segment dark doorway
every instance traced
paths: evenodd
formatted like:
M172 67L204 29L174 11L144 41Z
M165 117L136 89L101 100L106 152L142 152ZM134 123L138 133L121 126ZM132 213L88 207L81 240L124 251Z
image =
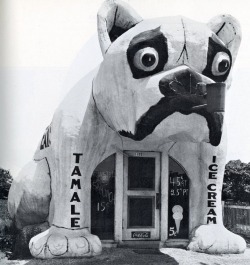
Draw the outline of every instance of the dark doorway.
M114 239L114 206L115 184L115 154L113 154L99 164L94 171L92 176L91 183L91 233L98 236L102 240L110 240Z
M168 223L168 239L188 239L189 231L188 226L189 228L189 180L187 175L183 168L173 159L169 156L169 200Z

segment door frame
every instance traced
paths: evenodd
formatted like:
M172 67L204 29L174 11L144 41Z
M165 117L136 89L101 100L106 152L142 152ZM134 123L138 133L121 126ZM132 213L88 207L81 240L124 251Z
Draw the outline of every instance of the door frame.
M137 241L151 240L149 241L156 240L160 240L160 208L157 209L156 201L157 199L157 194L160 194L160 191L161 161L160 159L161 157L159 152L153 152L131 151L126 151L124 158L124 166L123 175L124 179L123 184L123 229L123 240L125 241L130 240ZM128 157L150 157L155 158L154 187L155 188L151 190L145 189L128 190ZM129 207L129 198L151 198L152 202L152 227L128 227L129 215L128 209ZM132 239L131 235L134 231L134 233L138 232L138 234L143 233L139 236L143 236L147 235L147 237L133 238Z
M123 175L124 161L124 157L126 153L122 151L116 151L116 165L115 169L116 173L115 182L115 222L114 241L118 243L123 243L123 231L122 227L123 215L123 193L124 179ZM169 180L169 156L168 152L161 152L160 178L161 186L160 184L161 190L160 189L161 199L160 222L160 239L162 245L168 240L168 212ZM143 152L145 151L140 151Z

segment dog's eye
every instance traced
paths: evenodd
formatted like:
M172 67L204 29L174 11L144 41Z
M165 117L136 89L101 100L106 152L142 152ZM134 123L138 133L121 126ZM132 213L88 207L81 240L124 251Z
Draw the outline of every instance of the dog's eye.
M213 60L212 67L212 73L214 76L218 76L223 75L229 70L230 66L230 58L228 54L224 52L218 52L215 56Z
M157 66L159 61L159 57L158 53L154 48L148 47L146 48L144 48L136 52L135 56L133 61L135 66L139 69L145 71L153 71Z

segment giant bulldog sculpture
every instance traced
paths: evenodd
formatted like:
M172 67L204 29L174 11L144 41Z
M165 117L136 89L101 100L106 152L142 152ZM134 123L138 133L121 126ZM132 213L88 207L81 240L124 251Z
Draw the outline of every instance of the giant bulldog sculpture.
M26 166L12 185L9 195L9 210L18 227L41 223L48 220L50 225L49 229L37 235L30 240L29 247L33 257L43 258L89 256L100 254L102 249L100 239L90 233L90 205L91 175L96 166L107 157L118 150L152 150L162 152L167 152L184 166L190 179L190 241L187 249L209 253L239 253L244 251L246 245L243 239L225 229L222 220L221 193L225 163L226 141L226 133L223 129L223 107L210 105L208 90L212 87L215 91L214 99L223 92L224 86L229 87L232 67L235 61L241 38L240 27L236 19L229 15L220 15L211 19L207 25L179 16L144 20L122 1L109 0L104 3L98 14L98 32L100 44L104 59L98 70L85 77L72 89L55 113L51 124L47 129L31 163Z

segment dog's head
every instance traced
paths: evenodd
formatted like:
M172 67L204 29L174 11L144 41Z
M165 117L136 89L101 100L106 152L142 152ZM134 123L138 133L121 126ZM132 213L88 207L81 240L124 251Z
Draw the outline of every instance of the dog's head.
M207 87L216 85L214 97L220 96L224 84L229 88L231 70L237 54L241 37L240 27L236 19L229 15L221 15L214 18L207 24L200 23L181 16L144 20L123 2L109 0L104 3L98 14L98 31L100 44L104 58L94 82L94 96L97 106L107 123L122 135L137 141L141 141L148 136L169 139L176 141L209 142L216 147L221 141L223 118L222 110L209 111L207 99Z

